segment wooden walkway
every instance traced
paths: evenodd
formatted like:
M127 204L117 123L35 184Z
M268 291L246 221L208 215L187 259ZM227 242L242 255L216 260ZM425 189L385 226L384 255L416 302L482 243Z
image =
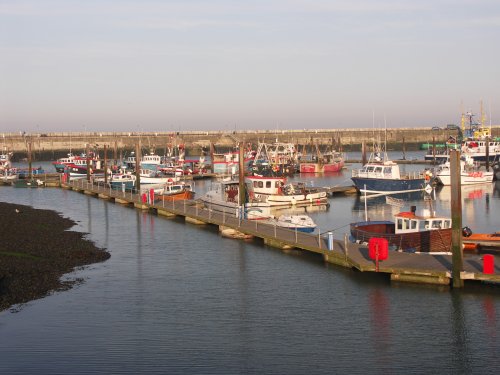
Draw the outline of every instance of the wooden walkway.
M184 216L187 222L198 224L209 224L218 225L220 229L231 228L238 234L245 234L260 238L268 245L283 249L297 248L321 255L325 261L330 263L364 272L376 272L375 262L368 257L368 250L366 246L351 243L346 240L334 240L332 249L328 249L328 235L309 234L278 227L255 220L238 219L234 216L222 213L206 208L194 201L175 201L167 202L163 201L152 204L142 203L140 195L129 192L123 192L100 186L93 185L83 179L65 183L61 187L106 199L110 199L119 203L150 211L162 216ZM450 255L413 254L400 252L390 252L387 260L380 262L378 272L390 275L391 280L444 285L449 285L451 278L452 260ZM466 256L464 260L464 269L461 274L464 281L473 280L483 281L496 284L500 283L500 265L495 265L495 274L489 275L482 273L482 260L480 256Z

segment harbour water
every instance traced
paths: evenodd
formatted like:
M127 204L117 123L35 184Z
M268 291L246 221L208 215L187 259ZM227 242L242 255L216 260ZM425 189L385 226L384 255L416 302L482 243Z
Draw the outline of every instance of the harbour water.
M498 323L500 315L500 288L493 286L470 286L460 291L442 287L391 283L380 275L368 275L325 264L320 257L295 251L284 252L253 242L221 238L216 228L195 226L180 219L167 219L74 192L53 188L25 189L1 187L0 200L55 210L79 223L73 229L89 233L88 238L111 253L110 260L74 272L66 277L83 280L74 289L52 295L0 314L0 373L5 374L107 374L111 373L206 374L440 373L445 374L496 373L500 367L500 338ZM309 212L322 231L333 230L337 238L343 238L350 222L364 219L365 213L372 218L389 218L400 209L377 198L366 201L352 196L332 197L327 212ZM463 190L463 223L477 232L499 231L500 184L495 184ZM298 176L294 178L319 186L349 184L350 170L337 175L320 177ZM449 190L441 189L433 203L437 213L449 214ZM195 182L197 194L207 189L210 181ZM427 204L417 196L409 203L420 208ZM404 168L419 168L423 166L408 165Z

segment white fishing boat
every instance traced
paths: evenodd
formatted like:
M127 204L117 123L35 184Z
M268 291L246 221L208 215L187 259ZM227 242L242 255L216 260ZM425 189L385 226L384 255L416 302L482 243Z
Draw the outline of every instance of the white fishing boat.
M172 176L177 177L183 176L185 173L185 171L179 161L175 162L171 161L168 161L158 166L158 170L162 173L168 176Z
M158 171L150 169L140 169L140 181L141 185L144 184L154 184L156 185L170 183L174 182L179 181L180 178L175 176L168 176Z
M5 184L9 184L13 182L19 178L19 176L16 168L0 168L0 183Z
M109 183L112 189L116 190L127 191L134 189L136 181L136 176L132 174L114 174L109 178Z
M328 204L327 192L307 186L304 183L286 184L286 179L283 177L272 177L248 176L246 178L249 194L249 196L268 203L272 206L284 206L307 205L311 204L320 205Z
M227 213L239 217L245 217L249 219L263 219L269 217L269 210L259 210L262 208L271 208L270 204L265 201L255 197L249 197L243 208L243 202L240 202L239 193L239 181L230 179L211 182L212 184L211 189L199 198L207 208L215 211Z
M494 172L491 170L488 171L480 167L479 163L474 161L473 158L468 155L460 159L460 177L461 185L469 185L485 183L492 183L494 176ZM451 185L451 167L450 162L443 163L435 170L434 174L437 181L443 185Z
M0 169L7 169L11 168L11 161L12 153L10 152L2 152L0 155Z
M480 122L475 121L472 111L462 114L461 123L462 131L465 137L462 144L461 151L463 155L468 155L476 162L485 162L488 154L488 158L489 162L494 162L500 158L500 138L492 136L491 115L490 118L490 125L486 126L482 105L481 101Z
M155 151L151 151L150 154L149 154L142 156L140 163L140 167L144 169L156 170L161 164L162 160L161 156L158 155L153 152Z

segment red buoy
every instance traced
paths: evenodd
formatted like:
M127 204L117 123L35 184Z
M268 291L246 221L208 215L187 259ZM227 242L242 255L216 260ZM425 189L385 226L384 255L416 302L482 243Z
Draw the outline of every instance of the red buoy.
M375 260L378 258L378 260L384 260L388 258L388 240L384 238L371 238L368 243L369 255L370 259ZM378 251L378 256L377 254Z
M369 255L370 259L375 260L376 264L376 272L380 271L379 270L379 261L387 259L388 255L388 243L387 239L383 238L378 238L374 237L369 240L368 245Z
M494 256L490 254L487 254L483 256L483 273L486 274L494 274Z

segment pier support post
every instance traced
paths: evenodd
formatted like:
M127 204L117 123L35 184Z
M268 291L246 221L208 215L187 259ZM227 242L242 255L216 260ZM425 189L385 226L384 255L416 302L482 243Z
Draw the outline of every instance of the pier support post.
M90 160L89 145L90 144L86 143L86 149L85 153L86 159L86 168L87 166L86 173L86 181L90 181Z
M104 164L103 168L104 172L104 183L106 187L108 182L107 163L108 165L107 158L107 146L108 145L104 144Z
M452 227L452 268L453 288L462 288L464 283L461 277L461 273L463 269L462 230L462 215L461 192L461 176L460 155L460 151L454 150L450 150L450 171L451 193L451 205Z
M362 165L365 165L367 163L366 150L366 143L363 139L361 147L362 149Z
M140 140L136 145L136 158L135 162L136 184L136 190L139 194L140 196L140 164L142 157Z
M31 137L28 142L28 176L29 180L32 180L33 177L32 172L32 144Z
M489 147L490 137L486 137L485 142L485 165L486 171L489 171Z

